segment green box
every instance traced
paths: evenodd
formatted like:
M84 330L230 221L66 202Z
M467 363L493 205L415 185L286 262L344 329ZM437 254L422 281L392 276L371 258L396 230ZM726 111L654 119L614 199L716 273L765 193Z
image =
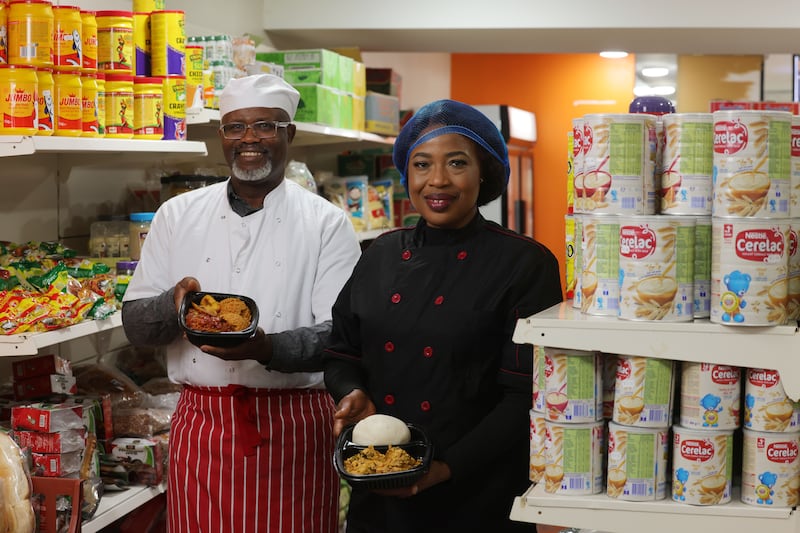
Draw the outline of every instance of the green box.
M354 93L354 65L355 61L350 57L343 55L339 55L339 76L341 85L338 88L347 93Z
M349 93L339 92L339 99L338 113L339 119L339 127L350 130L354 129L353 118L353 96Z
M290 50L256 53L256 59L260 61L279 63L285 67L285 79L291 83L317 83L341 89L342 83L340 72L340 55L333 51L325 49L297 49ZM309 69L316 69L320 71L317 78L306 79L295 82L290 81L289 70L306 70ZM306 73L301 73L296 76L316 76L316 74Z
M299 84L318 84L332 86L330 82L335 80L324 80L323 69L313 68L298 68L296 69L286 69L284 72L284 79L292 85Z
M332 88L318 84L299 84L294 86L300 94L300 99L295 117L295 121L302 122L317 123L331 126L335 126L335 122L339 119L335 116L338 112L338 99Z

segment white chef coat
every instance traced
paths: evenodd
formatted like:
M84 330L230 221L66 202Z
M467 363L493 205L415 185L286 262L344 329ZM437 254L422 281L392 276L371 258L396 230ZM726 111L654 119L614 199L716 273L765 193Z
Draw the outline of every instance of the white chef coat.
M124 296L124 302L156 296L172 288L185 276L198 278L202 290L246 295L256 300L260 314L259 324L268 334L308 326L331 319L331 308L341 288L349 277L360 254L360 248L352 225L344 211L290 180L285 180L264 199L264 208L245 217L236 214L230 207L227 191L228 183L222 182L176 196L165 202L156 213L142 249L140 260ZM173 382L200 386L224 386L235 384L256 388L324 388L322 372L306 373L285 373L268 370L256 360L227 361L205 353L181 337L167 346L167 373Z

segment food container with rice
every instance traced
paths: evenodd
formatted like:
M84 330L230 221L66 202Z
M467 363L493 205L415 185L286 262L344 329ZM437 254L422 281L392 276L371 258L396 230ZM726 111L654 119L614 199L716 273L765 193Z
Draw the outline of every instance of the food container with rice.
M259 321L259 312L255 301L246 296L223 293L197 291L187 293L182 302L179 313L179 324L186 334L189 341L197 346L208 345L219 347L230 347L238 344L254 335Z
M424 431L417 426L405 423L391 416L378 414L367 417L354 426L347 426L339 436L334 453L334 465L340 476L352 486L369 490L398 488L410 486L428 471L432 459L433 447Z

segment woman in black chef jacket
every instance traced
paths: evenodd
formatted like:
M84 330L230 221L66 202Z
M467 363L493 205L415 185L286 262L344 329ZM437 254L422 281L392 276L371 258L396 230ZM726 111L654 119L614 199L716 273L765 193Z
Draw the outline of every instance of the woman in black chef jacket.
M517 320L547 308L563 300L557 260L546 247L483 218L477 208L501 195L509 178L507 146L496 126L478 110L457 101L439 100L422 107L403 128L395 142L393 159L411 201L422 217L416 226L384 233L366 249L334 305L332 338L325 352L325 383L337 404L334 432L338 435L344 427L374 413L387 414L422 427L434 443L434 460L428 472L411 487L377 492L353 490L347 519L348 533L486 532L531 531L533 526L508 519L513 500L529 486L529 418L532 384L532 347L511 342Z

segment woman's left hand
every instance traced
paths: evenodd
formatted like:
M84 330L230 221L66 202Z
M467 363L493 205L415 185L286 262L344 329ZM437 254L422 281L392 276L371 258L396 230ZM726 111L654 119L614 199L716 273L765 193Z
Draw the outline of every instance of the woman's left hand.
M451 473L449 466L445 463L440 461L432 461L428 472L421 477L418 481L411 486L393 489L386 489L373 491L384 496L393 496L403 498L411 497L437 484L441 483L450 479Z

